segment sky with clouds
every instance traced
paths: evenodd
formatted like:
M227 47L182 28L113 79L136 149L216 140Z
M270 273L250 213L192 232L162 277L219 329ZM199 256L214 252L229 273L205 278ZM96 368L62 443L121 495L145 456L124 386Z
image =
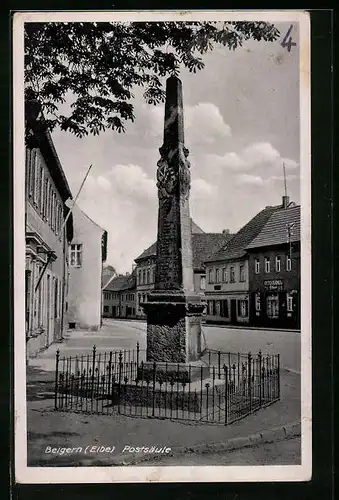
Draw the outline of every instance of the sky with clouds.
M276 24L281 33L281 39L270 43L249 41L235 51L219 47L204 57L205 68L194 75L183 69L180 77L183 83L185 142L190 152L192 182L190 200L191 217L206 232L219 232L226 228L233 232L239 230L250 218L267 205L279 204L284 193L283 166L285 162L288 193L293 201L300 202L299 139L299 56L297 48L293 46L290 52L281 46L281 42L290 25L285 23ZM137 89L134 101L136 119L134 123L128 123L125 135L109 131L97 136L80 139L58 130L53 132L53 140L74 197L91 163L93 166L78 200L79 206L94 220L108 231L108 262L120 272L131 271L133 260L156 239L158 202L155 182L156 168L163 137L164 105L152 106L145 103ZM297 26L293 25L293 40L297 41Z

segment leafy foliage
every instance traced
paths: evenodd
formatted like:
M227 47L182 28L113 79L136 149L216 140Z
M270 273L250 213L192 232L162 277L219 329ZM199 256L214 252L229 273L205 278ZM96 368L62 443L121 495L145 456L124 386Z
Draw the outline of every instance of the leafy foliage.
M155 105L164 101L165 93L161 78L174 74L178 76L181 65L194 73L204 68L202 56L219 44L231 50L238 48L248 39L274 41L280 33L273 25L261 22L187 22L87 23L25 23L25 98L27 105L35 103L42 112L45 126L52 130L57 126L80 137L90 134L96 135L108 128L120 132L125 131L125 121L134 120L133 88L142 86L145 101Z

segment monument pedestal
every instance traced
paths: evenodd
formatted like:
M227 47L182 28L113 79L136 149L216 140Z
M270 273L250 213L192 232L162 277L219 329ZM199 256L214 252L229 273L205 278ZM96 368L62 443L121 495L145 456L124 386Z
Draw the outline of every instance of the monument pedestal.
M194 293L188 294L179 291L155 291L149 294L147 303L143 304L147 317L147 362L178 363L188 363L199 360L201 355L201 317L204 309L204 305L201 301L201 297Z

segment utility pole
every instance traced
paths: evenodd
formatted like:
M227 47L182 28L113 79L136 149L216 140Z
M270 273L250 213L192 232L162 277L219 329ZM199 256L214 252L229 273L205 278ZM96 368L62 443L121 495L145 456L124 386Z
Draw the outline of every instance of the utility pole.
M287 186L286 175L285 162L283 162L283 169L284 183L285 197L287 197Z

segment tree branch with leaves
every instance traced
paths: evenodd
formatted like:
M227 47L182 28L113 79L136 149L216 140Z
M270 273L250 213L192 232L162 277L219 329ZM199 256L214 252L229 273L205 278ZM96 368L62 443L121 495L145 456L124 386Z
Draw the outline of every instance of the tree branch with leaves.
M90 134L96 135L108 129L124 133L127 121L134 121L133 89L141 86L146 103L155 105L164 101L165 93L161 79L171 75L178 75L182 66L195 73L204 68L203 55L218 45L234 51L248 40L272 42L278 38L279 32L274 25L262 22L182 22L125 22L97 23L92 22L50 23L25 23L25 101L28 109L32 103L41 113L37 117L51 132L56 126L81 138ZM68 107L67 112L62 110Z

